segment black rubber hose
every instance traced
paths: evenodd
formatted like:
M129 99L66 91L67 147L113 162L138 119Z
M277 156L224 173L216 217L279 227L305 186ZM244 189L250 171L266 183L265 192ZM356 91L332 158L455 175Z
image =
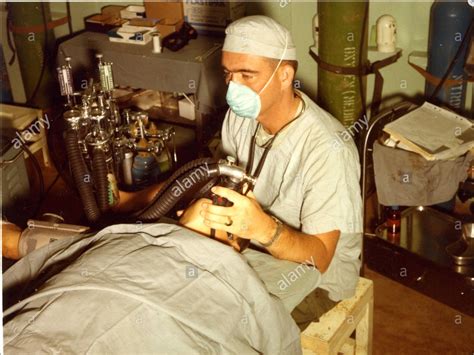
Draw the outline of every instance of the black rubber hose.
M218 162L214 159L210 158L201 158L189 162L185 164L180 168L175 171L166 181L163 186L156 194L153 198L149 205L137 212L133 214L133 217L137 218L143 214L144 214L154 207L158 200L164 193L179 177L195 167L215 164Z
M74 181L80 196L87 219L92 223L96 223L100 217L100 213L94 195L92 180L79 147L77 132L73 131L67 131L65 140L66 142L66 149Z
M154 221L166 215L181 199L187 195L187 192L194 189L196 185L202 185L206 183L210 180L218 176L219 172L217 164L214 162L211 164L206 163L195 166L180 175L175 179L169 179L170 184L162 189L158 198L149 209L138 216L138 219L142 221Z
M92 175L96 192L97 199L97 203L100 211L104 214L109 209L108 188L108 181L107 176L108 172L105 153L101 148L95 148L93 152L92 169Z

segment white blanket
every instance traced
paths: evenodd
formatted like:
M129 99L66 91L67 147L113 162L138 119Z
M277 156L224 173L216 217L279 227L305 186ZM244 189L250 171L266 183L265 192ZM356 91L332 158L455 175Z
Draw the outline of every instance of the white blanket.
M14 305L4 312L4 339L5 353L37 353L158 354L231 353L300 354L300 332L280 300L270 295L265 286L243 256L226 246L175 225L163 224L139 225L116 225L105 229L93 236L52 243L22 259L4 274L4 297ZM14 298L23 299L18 304Z

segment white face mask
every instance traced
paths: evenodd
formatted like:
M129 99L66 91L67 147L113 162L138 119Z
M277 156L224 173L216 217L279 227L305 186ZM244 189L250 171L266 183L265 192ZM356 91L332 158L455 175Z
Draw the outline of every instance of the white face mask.
M286 53L288 39L286 36L285 43L285 48L277 66L269 79L261 90L257 93L248 87L242 84L236 83L230 80L226 97L226 101L233 112L238 116L250 119L257 119L260 113L261 107L261 103L260 94L267 88L277 71Z

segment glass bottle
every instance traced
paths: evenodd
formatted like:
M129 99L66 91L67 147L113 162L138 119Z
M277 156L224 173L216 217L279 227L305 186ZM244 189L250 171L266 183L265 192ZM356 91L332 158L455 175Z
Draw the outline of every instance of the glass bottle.
M400 234L401 218L401 214L399 206L390 206L387 212L386 225L387 229L387 233L390 235L395 235Z

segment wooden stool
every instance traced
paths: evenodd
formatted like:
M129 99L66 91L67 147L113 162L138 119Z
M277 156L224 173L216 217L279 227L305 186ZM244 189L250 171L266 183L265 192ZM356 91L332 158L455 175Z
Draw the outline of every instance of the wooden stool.
M325 354L336 354L340 353L347 354L368 354L372 353L373 302L373 281L361 277L358 282L355 295L354 297L342 301L321 317L319 322L313 322L301 333L301 339L303 354L308 355L316 354L320 355ZM355 331L355 340L349 337Z

